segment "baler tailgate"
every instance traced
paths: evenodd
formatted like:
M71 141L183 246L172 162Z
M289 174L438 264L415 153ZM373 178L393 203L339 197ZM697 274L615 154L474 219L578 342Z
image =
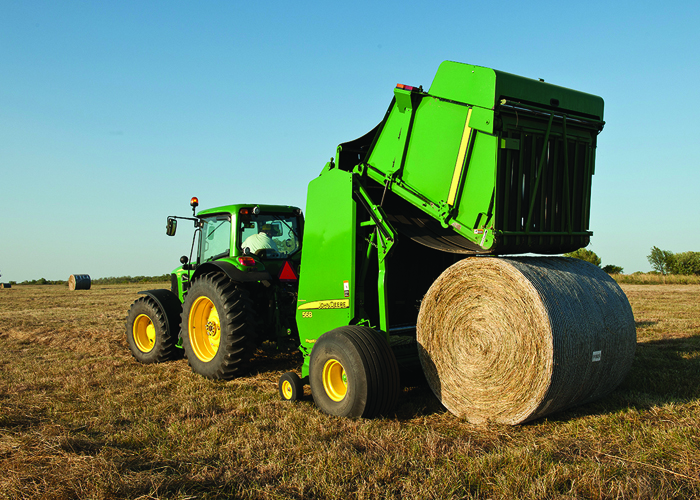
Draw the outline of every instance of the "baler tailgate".
M591 180L593 173L595 142L601 122L572 119L563 114L534 112L521 107L501 106L499 112L503 127L498 155L497 189L495 225L499 231L499 252L506 253L534 252L552 254L570 251L587 245L591 234L588 230Z

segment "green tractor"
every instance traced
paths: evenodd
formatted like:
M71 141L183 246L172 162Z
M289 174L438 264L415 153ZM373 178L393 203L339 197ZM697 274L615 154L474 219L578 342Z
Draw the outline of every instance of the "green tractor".
M171 288L142 291L143 296L133 303L127 318L127 340L133 356L141 363L156 363L180 357L183 350L193 371L210 379L226 380L237 376L257 346L266 341L276 342L280 348L296 347L299 342L295 316L304 219L299 208L288 206L242 204L224 206L201 211L195 215L198 199L191 198L193 217L168 216L166 234L175 236L178 219L191 220L195 227L191 252L196 248L196 256L182 256L181 265L171 273Z

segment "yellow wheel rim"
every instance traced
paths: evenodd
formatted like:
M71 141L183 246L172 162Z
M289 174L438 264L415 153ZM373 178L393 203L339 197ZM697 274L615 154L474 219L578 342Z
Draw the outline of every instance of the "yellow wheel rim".
M344 368L340 362L334 359L330 359L325 364L323 370L323 385L326 393L333 402L341 402L347 393L347 377Z
M156 333L155 328L150 318L144 314L140 314L134 321L132 328L132 335L137 348L142 352L146 353L151 351L155 347Z
M288 380L284 380L282 383L282 392L285 399L289 400L292 398L293 394L293 389L292 385Z
M202 361L207 362L212 360L216 355L218 351L221 339L221 332L219 316L215 306L209 298L203 296L196 299L191 308L188 321L188 328L190 344L195 355Z

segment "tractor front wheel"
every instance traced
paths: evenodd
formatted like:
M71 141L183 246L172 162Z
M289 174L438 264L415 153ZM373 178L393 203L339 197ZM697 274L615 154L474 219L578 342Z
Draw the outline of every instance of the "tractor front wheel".
M161 362L176 358L178 349L176 348L177 336L168 330L165 313L152 297L141 297L132 304L127 317L126 326L126 332L127 342L134 358L138 361L145 364Z
M316 342L311 352L309 378L313 397L317 406L326 413L337 416L370 418L391 411L397 402L400 387L398 365L387 340L370 328L358 326L344 326L325 333Z
M232 282L225 275L212 273L197 278L192 284L185 299L182 314L183 346L190 366L194 372L211 379L227 380L238 376L254 350L255 332L252 319L253 309L248 293L244 288Z

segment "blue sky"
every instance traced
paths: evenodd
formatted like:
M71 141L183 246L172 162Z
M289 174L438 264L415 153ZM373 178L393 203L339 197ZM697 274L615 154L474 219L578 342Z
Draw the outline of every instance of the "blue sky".
M591 227L594 233L590 247L607 264L621 265L628 272L650 270L646 257L653 245L673 252L700 251L700 108L697 92L700 69L700 5L696 2L437 2L265 2L49 2L0 0L0 200L0 272L3 280L67 279L70 274L87 273L93 277L166 274L178 265L179 256L189 252L191 233L184 223L174 239L164 234L166 216L189 214L189 197L198 195L202 208L241 202L305 205L306 186L335 152L337 144L363 135L380 121L390 101L395 83L429 86L441 60L451 60L485 66L603 96L606 125L599 139L593 189Z

